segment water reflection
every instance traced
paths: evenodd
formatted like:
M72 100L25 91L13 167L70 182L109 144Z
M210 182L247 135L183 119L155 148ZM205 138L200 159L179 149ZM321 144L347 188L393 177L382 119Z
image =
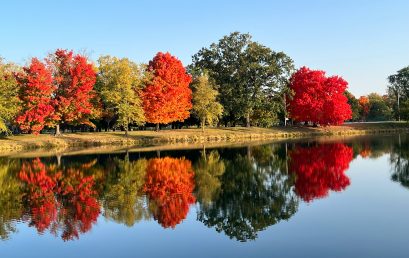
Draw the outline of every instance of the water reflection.
M24 223L36 229L40 234L51 233L65 241L77 239L83 234L91 230L98 220L104 218L130 227L143 220L154 220L164 228L174 228L185 219L191 207L196 203L197 220L234 240L245 241L256 239L259 232L281 221L289 219L298 211L300 201L309 202L328 196L331 191L344 191L351 183L346 173L351 161L358 156L362 158L376 158L389 153L392 171L391 179L409 188L409 151L403 146L409 146L408 138L404 135L387 139L383 137L353 139L340 142L323 142L309 141L251 146L239 148L226 148L195 151L178 151L75 156L26 159L0 159L0 238L7 241L17 230L17 223Z
M295 184L296 193L305 201L309 202L316 198L322 198L328 195L329 190L336 191L343 191L350 183L349 178L345 175L345 171L348 169L349 165L353 158L353 152L352 148L344 144L338 143L333 143L331 144L323 144L305 147L301 146L296 148L290 152L290 169L297 177Z

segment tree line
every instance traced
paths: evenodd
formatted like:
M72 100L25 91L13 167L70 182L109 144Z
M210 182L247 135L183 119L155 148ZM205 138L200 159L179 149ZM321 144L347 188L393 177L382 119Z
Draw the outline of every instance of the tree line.
M283 124L289 119L294 122L307 122L319 125L340 124L347 120L358 121L374 120L407 119L409 110L408 98L409 94L409 68L404 68L396 74L389 77L388 95L382 96L372 94L357 99L347 91L347 82L339 76L326 76L325 71L313 70L305 67L295 70L293 60L283 52L276 52L265 46L252 40L251 35L235 32L202 49L192 57L192 63L185 68L179 59L169 53L158 52L148 64L138 64L127 58L120 58L107 55L99 58L95 64L90 61L88 57L66 50L59 49L42 60L33 57L28 64L22 67L0 60L0 133L19 132L36 134L55 127L55 133L60 135L60 129L83 130L109 130L119 128L127 134L130 129L154 127L159 131L160 125L170 125L176 128L183 126L200 125L204 129L206 125L231 126L241 125L269 127L274 125Z

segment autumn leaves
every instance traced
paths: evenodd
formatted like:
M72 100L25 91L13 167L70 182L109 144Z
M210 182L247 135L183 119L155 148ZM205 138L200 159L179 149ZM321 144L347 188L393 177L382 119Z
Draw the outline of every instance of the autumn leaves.
M30 64L20 72L16 74L17 82L19 90L18 95L20 102L20 108L17 114L16 122L23 132L37 134L46 126L52 127L56 127L56 134L60 134L59 125L63 123L76 125L79 124L85 124L91 126L95 126L89 119L98 117L98 97L94 89L96 78L96 74L93 65L88 62L87 58L79 54L74 55L72 51L58 50L42 62L36 58L32 59Z
M192 63L185 69L181 61L169 53L160 52L147 64L137 64L127 58L100 56L97 67L85 56L65 50L57 50L42 61L34 57L26 67L21 68L15 67L14 72L0 63L0 89L4 89L0 94L0 130L4 132L14 125L18 125L20 132L38 134L45 128L55 128L56 135L60 134L60 125L65 129L74 129L80 127L96 130L121 128L127 136L130 125L135 128L148 123L159 129L159 125L181 122L188 126L200 124L203 130L206 125L219 125L232 126L239 125L271 127L290 117L296 122L310 122L321 125L338 124L351 118L351 109L344 94L348 83L338 76L326 77L324 71L314 71L304 67L295 72L293 62L284 52L276 52L252 40L251 35L235 32L220 39L218 43L202 49L192 57Z
M58 50L43 62L33 57L29 66L24 67L22 71L16 74L17 81L20 90L18 96L21 102L21 107L16 118L17 123L23 132L37 134L45 127L56 127L56 134L59 134L59 125L63 123L67 125L79 125L84 124L95 128L91 120L103 116L114 116L118 126L123 127L127 133L129 123L140 125L146 122L158 124L162 123L166 124L175 121L182 121L190 116L192 93L189 87L191 76L187 74L181 62L176 58L167 53L158 53L146 69L126 59L104 56L99 59L99 71L90 63L86 57L78 54L74 55L72 51Z

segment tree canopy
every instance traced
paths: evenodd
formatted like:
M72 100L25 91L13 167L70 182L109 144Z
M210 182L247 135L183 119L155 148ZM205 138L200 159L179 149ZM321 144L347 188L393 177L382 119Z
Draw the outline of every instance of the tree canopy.
M224 121L234 122L241 119L246 119L247 126L250 126L250 119L256 109L262 107L266 102L275 103L270 107L274 114L284 109L282 101L271 102L274 99L282 99L282 94L286 87L288 79L293 71L293 61L287 55L282 52L276 52L267 47L252 41L250 34L242 34L237 31L220 39L218 43L213 43L207 48L203 48L196 54L192 57L193 63L189 69L198 69L207 70L211 78L219 85L220 101L224 108Z
M217 101L217 97L219 94L216 89L216 85L210 80L207 74L203 74L194 79L192 84L193 92L193 110L194 114L198 117L201 122L203 132L206 123L211 125L218 121L222 114L223 110L223 106Z
M145 118L141 99L140 95L144 85L144 69L126 58L119 59L119 58L108 56L101 56L98 61L99 65L99 68L96 87L103 101L105 110L111 111L117 116L117 125L124 127L126 134L128 131L128 126L131 122L141 126L145 122Z

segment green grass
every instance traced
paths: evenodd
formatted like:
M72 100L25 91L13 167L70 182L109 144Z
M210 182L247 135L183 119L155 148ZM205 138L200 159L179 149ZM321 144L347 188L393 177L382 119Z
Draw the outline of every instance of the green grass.
M251 127L251 128L240 127L220 128L212 128L206 129L205 133L201 133L201 129L182 129L154 131L135 131L129 132L129 136L125 137L124 132L118 131L114 132L66 133L59 137L47 134L37 135L19 135L0 138L0 153L6 154L18 151L23 151L37 149L44 149L60 151L70 148L105 146L140 146L170 144L197 144L202 143L256 141L272 139L295 138L317 136L348 135L353 135L373 133L383 133L403 131L409 130L409 123L397 122L385 122L383 123L358 123L346 124L341 126L319 127L307 127L303 126L264 128Z

